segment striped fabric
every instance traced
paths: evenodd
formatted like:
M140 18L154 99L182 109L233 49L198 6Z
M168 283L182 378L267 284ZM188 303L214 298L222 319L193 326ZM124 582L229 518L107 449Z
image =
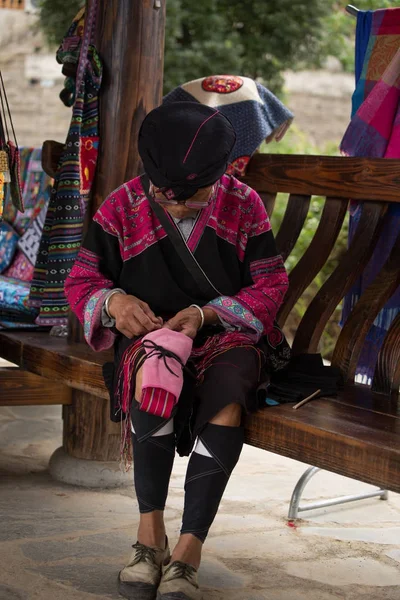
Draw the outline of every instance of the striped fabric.
M143 391L140 406L140 410L147 412L160 417L167 418L171 416L174 407L178 400L174 395L161 388L145 388Z
M357 77L356 87L353 97L353 116L341 143L341 150L344 155L377 158L400 159L400 7L358 13L356 45ZM347 319L352 309L368 286L373 282L388 258L398 235L400 224L400 207L393 203L388 210L380 237L370 262L345 298L343 316L343 323ZM400 309L400 286L379 314L368 333L358 364L356 374L359 381L370 383L375 370L378 354L387 332ZM349 229L349 240L352 240L359 223L362 211L362 203L352 202Z
M98 139L98 97L102 74L102 66L95 47L89 46L88 60L83 79L74 104L71 124L54 187L52 191L31 288L30 301L31 306L41 308L36 323L40 325L63 325L67 323L69 306L64 293L64 281L71 270L80 247L83 229L84 217L90 191L91 181L82 182L80 175L82 169L82 138L93 141L91 148L91 158L96 164ZM86 193L82 193L83 188Z

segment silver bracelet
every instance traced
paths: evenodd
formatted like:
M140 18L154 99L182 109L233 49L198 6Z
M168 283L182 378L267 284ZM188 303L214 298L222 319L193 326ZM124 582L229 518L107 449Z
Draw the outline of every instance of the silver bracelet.
M111 291L106 298L104 304L104 308L107 316L111 319L113 319L109 312L109 302L112 296L118 293L122 293L122 294L126 295L126 292L123 290L118 288Z
M200 331L203 328L205 320L205 317L203 309L199 306L195 304L193 304L189 306L195 308L200 312L201 318L201 324L198 330Z

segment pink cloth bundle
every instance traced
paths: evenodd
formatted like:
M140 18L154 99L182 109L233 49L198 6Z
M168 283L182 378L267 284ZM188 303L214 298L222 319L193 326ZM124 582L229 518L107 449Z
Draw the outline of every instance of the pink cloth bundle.
M141 341L147 355L142 368L142 394L139 409L146 412L168 419L179 399L183 385L183 368L190 356L193 344L193 340L184 334L164 328L147 334Z

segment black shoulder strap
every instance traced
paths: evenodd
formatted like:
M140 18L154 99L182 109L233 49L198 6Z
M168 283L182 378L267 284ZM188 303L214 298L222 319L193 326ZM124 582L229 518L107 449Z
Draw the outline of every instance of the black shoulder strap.
M141 182L147 198L153 210L171 241L178 256L194 280L203 296L208 300L212 300L221 294L209 279L187 246L180 232L172 223L164 210L151 196L149 192L149 180L147 175L141 175Z

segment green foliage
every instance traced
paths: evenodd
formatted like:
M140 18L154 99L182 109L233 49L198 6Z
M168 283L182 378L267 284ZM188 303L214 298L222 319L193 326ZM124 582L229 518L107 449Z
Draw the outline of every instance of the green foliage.
M40 26L44 33L49 44L58 46L61 42L65 35L75 16L84 4L84 0L41 0L40 5Z
M315 62L321 57L321 44L324 40L322 21L331 11L335 0L253 0L245 2L241 0L167 0L165 63L165 90L169 91L183 82L203 76L219 73L230 73L262 78L267 86L276 91L280 91L282 83L281 72L288 68L295 68L307 60ZM41 0L40 25L50 43L58 46L79 8L84 4L83 0Z
M165 42L165 54L164 87L166 92L186 81L206 75L220 72L227 73L236 73L240 72L242 49L239 36L233 31L227 31L226 17L218 6L221 3L216 0L202 0L198 3L191 0L167 0L167 12Z
M279 142L274 141L268 144L263 144L260 151L264 153L280 154L328 155L330 156L339 155L338 145L334 142L329 142L322 146L311 143L306 133L301 130L294 121L283 139Z
M355 41L356 19L345 11L346 4L349 4L348 0L340 0L335 2L332 11L322 21L322 25L323 35L320 47L320 58L316 64L314 60L307 62L312 65L321 65L326 56L334 56L338 58L344 69L349 72L354 71L354 47ZM357 0L354 5L361 10L373 10L392 7L395 3L391 0Z
M165 90L169 91L183 82L210 74L223 73L239 74L262 79L269 88L275 91L280 91L282 83L281 72L287 68L295 68L300 63L312 57L317 60L319 53L320 43L323 38L321 20L328 15L334 2L330 0L254 0L247 2L240 0L204 0L197 2L190 0L167 0L167 11L165 67Z
M230 73L262 78L267 86L274 91L280 92L282 83L281 73L286 69L321 66L327 56L336 56L346 71L354 70L354 50L356 19L346 13L345 8L349 0L237 0L167 0L165 63L165 91L169 91L183 82L209 74ZM84 4L84 0L41 0L40 25L50 44L56 45L60 43L74 16ZM362 10L372 10L394 6L393 0L357 0L356 5Z

